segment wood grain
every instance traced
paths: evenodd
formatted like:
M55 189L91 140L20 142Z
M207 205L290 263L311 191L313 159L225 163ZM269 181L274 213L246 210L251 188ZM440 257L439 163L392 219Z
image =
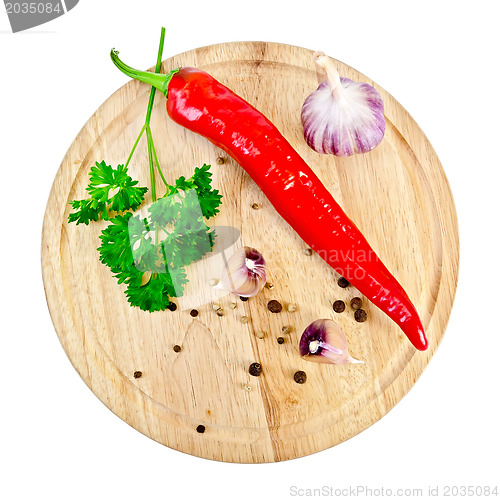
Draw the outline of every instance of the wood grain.
M112 411L140 432L169 447L201 457L230 462L271 462L295 458L323 450L352 437L384 416L413 386L442 339L455 294L458 270L458 233L454 202L440 162L422 131L392 96L355 70L337 61L341 75L374 84L385 98L387 133L381 145L370 154L347 158L317 155L304 144L299 116L302 101L319 83L310 50L278 44L253 42L211 45L176 56L163 62L163 72L177 66L196 66L209 72L269 116L334 195L408 293L420 313L431 344L427 353L416 352L395 324L365 300L369 321L356 324L349 306L343 314L334 314L331 303L339 298L347 302L358 293L351 287L342 290L336 283L338 276L317 255L307 256L305 244L279 216L243 169L204 139L178 126L166 117L164 98L157 97L152 117L152 128L163 169L170 181L181 175L191 176L194 167L206 163L213 164L214 184L223 194L223 208L212 224L240 229L241 243L259 248L268 261L269 279L275 286L231 310L231 296L212 298L209 290L196 318L186 310L148 314L128 305L122 288L98 259L99 234L107 222L94 223L86 227L66 224L70 200L84 198L90 166L103 159L112 164L123 163L145 119L149 86L132 81L113 94L87 122L67 152L55 179L45 215L42 243L42 267L47 300L57 334L74 367L95 395ZM298 354L298 341L304 328L316 318L332 318L343 327L353 356L364 361L365 365L327 366L303 361ZM142 185L150 185L145 143L141 143L129 169ZM270 298L298 306L295 312L270 313L265 306ZM190 293L205 286L199 266L189 270L192 276ZM263 365L262 377L250 377L247 367L256 360ZM304 385L295 384L292 374L303 369L309 377ZM281 346L276 341L284 325L292 326ZM225 314L219 318L212 309L212 300L218 300ZM207 429L202 435L195 430L200 423ZM254 334L261 329L267 335L261 340ZM180 353L173 352L174 343L183 346ZM244 325L240 320L244 314L251 320ZM143 375L136 379L133 374L139 369ZM216 161L221 155L226 161L221 165Z

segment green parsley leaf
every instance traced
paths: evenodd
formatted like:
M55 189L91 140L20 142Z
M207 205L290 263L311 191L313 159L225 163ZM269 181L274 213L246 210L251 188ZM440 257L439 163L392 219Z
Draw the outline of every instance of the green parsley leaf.
M128 285L125 293L130 304L134 306L138 307L142 310L152 312L165 310L170 303L170 297L181 296L184 285L188 282L185 269L181 268L168 268L163 272L151 273L148 277L146 284L140 284L143 280L144 274L136 269L129 270L126 277L123 281ZM118 276L124 272L119 271Z
M160 198L148 208L148 209L152 223L162 227L166 227L174 222L182 208L182 203L177 197L172 194Z
M70 223L75 221L77 225L81 223L88 225L90 221L95 221L99 219L99 215L102 214L102 219L109 219L106 209L106 204L92 199L86 199L84 200L75 200L70 202L71 205L75 212L69 214L68 221Z
M198 260L211 251L214 243L214 235L206 225L203 230L181 234L175 231L168 236L162 243L168 261L175 267L181 267L186 266L193 262Z
M212 173L209 171L210 165L205 164L200 168L195 168L195 172L192 178L193 183L198 195L201 209L204 217L209 218L215 215L219 212L218 208L221 202L222 195L220 195L218 190L211 188Z
M101 262L110 268L118 283L126 285L125 293L130 304L150 312L164 310L170 303L170 297L182 296L184 287L187 282L185 267L201 258L212 250L215 238L215 232L210 230L204 219L206 213L215 214L222 199L217 190L211 188L211 174L208 170L209 166L205 165L201 168L197 168L192 178L179 177L172 186L167 186L167 194L149 206L147 217L135 215L131 212L115 216L101 234L101 245L98 249ZM92 195L102 197L102 191L91 191ZM102 178L98 182L102 183L110 178ZM109 170L103 169L104 174L110 175Z
M71 206L77 211L69 215L68 222L84 223L88 225L90 220L96 221L100 219L109 220L109 212L123 212L129 210L135 210L143 201L147 188L143 187L136 187L138 181L132 179L127 173L128 169L123 165L118 165L116 169L112 168L103 161L91 168L89 175L90 182L87 188L90 198L85 200L77 200L70 202Z
M98 250L100 253L100 258L101 262L112 269L116 268L132 266L134 260L132 252L132 248L129 233L129 221L134 215L130 212L123 215L119 215L112 219L109 224L101 233L100 238L102 243Z
M219 212L218 207L220 206L222 196L217 189L212 189L211 184L212 178L212 174L209 170L211 166L204 163L202 167L196 167L193 176L187 180L183 175L175 181L174 185L169 187L165 196L168 197L180 191L188 191L195 188L199 202L204 218L209 218L215 215Z

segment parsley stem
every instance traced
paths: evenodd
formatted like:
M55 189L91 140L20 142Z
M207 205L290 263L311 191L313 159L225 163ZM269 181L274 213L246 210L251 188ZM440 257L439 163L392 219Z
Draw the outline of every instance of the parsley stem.
M155 72L158 73L161 69L162 56L164 44L165 33L165 29L163 26L161 29L161 34L160 41L155 69ZM150 127L150 122L153 104L156 92L156 88L153 86L151 90L149 102L147 110L145 125L146 127Z
M147 137L148 157L150 169L151 186L152 200L154 203L157 199L156 196L155 175L153 157L151 144L150 137L150 130L148 126L146 130Z
M153 202L156 201L156 191L154 161L160 176L164 184L168 187L168 184L164 176L160 166L152 135L150 124L155 96L157 87L166 95L166 90L171 78L178 70L173 70L167 75L160 74L165 36L165 28L162 26L160 41L155 69L155 73L137 71L124 64L118 57L118 52L113 49L111 53L111 57L114 63L126 74L135 78L140 74L147 77L138 79L152 85L149 97L149 101L144 125L137 138L126 162L125 167L127 167L144 132L146 132L148 152L148 157L150 169L151 189ZM161 81L161 85L157 82Z
M127 160L124 167L127 168L131 159L140 140L142 136L146 129L146 128L147 127L143 126L135 142Z
M148 150L148 155L150 170L151 183L152 201L156 202L156 195L155 176L153 154L154 146L150 126L150 122L156 90L155 86L151 88L150 94L144 127L146 131ZM165 28L162 26L160 41L155 69L156 74L160 71L164 44L165 32Z
M151 130L149 128L149 132L151 137L151 141L152 149L157 168L161 178L164 184L168 187L168 184L161 169L156 151L154 144L154 143Z

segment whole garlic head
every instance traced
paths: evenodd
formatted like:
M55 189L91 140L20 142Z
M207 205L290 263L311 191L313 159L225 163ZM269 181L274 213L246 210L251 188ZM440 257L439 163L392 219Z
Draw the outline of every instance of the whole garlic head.
M327 80L320 84L317 90L307 97L302 107L301 118L304 130L304 136L307 143L312 149L319 153L341 156L348 156L358 153L367 153L376 147L383 139L385 132L384 103L380 94L374 87L366 83L355 82L347 78L340 77L332 60L321 52L315 52L313 56L317 65L325 71Z

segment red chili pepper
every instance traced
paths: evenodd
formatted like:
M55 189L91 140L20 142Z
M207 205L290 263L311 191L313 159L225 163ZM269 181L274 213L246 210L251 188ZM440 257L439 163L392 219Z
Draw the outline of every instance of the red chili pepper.
M167 97L167 112L175 122L203 136L225 151L247 171L278 212L313 250L317 252L325 261L398 324L415 347L420 350L427 350L428 342L417 312L403 288L382 263L359 230L344 212L319 179L273 124L261 113L247 102L207 73L198 69L187 67L172 71L167 75L137 71L121 62L115 50L110 54L116 66L127 75L156 87Z

